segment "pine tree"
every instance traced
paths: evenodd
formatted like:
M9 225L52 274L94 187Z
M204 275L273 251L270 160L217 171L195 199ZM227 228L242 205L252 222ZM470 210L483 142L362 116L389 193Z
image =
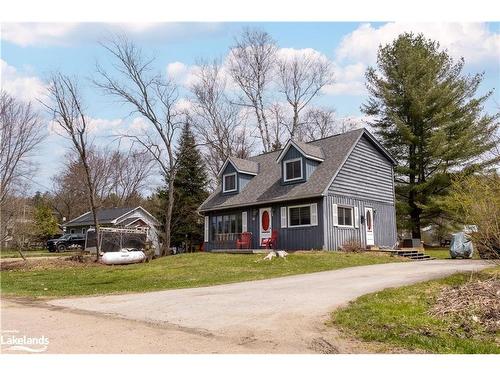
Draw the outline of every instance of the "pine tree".
M203 239L203 223L202 218L198 215L197 210L200 204L205 200L208 195L207 188L207 175L201 154L197 148L195 138L191 130L190 124L187 121L184 126L176 153L177 161L177 173L174 182L175 194L171 228L171 242L173 246L181 246L184 244L189 249L193 249L194 245L202 243ZM168 195L165 189L158 190L158 199L166 206Z
M445 51L441 50L437 42L427 39L421 34L404 33L390 44L379 48L376 68L370 67L366 73L369 101L361 107L364 113L375 118L370 124L383 144L398 161L395 174L399 227L410 229L414 238L420 238L420 229L442 214L442 208L435 202L447 193L452 175L458 173L467 174L486 168L499 160L483 157L495 144L494 136L498 128L498 113L490 116L484 112L483 105L493 92L481 96L476 94L483 77L482 73L471 76L462 74L465 60L454 61Z
M34 224L33 222L34 229L32 234L40 241L45 241L51 238L59 232L57 220L49 203L47 195L41 195L40 192L36 192L35 196L33 198L34 209L33 216Z

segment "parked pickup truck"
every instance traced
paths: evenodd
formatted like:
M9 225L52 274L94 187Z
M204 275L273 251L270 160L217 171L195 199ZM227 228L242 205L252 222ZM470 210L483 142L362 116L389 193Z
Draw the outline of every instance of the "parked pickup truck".
M66 234L61 237L47 241L47 247L50 252L61 252L73 247L85 247L85 239L84 235L78 234Z

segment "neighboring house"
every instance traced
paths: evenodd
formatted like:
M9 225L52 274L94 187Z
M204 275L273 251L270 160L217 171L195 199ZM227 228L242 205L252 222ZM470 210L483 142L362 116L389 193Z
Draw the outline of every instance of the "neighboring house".
M278 248L287 250L318 249L336 250L349 240L357 241L363 246L393 246L397 240L393 170L395 161L371 134L364 128L306 143L289 140L282 150L263 154L243 160L229 157L219 172L219 186L198 209L204 217L205 247L207 251L218 249L236 249L235 242L241 232L252 232L251 248L259 248L264 238L269 238L274 230L278 231Z
M123 228L144 228L148 229L148 238L153 244L156 253L159 254L159 240L157 227L161 224L150 213L140 206L135 208L111 208L99 210L97 215L99 226ZM75 234L85 234L88 229L94 226L93 215L90 211L78 217L63 224L64 229L66 233Z

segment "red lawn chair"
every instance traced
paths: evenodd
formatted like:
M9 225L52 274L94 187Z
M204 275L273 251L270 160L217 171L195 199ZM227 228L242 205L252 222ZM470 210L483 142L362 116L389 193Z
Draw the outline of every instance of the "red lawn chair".
M265 247L267 249L277 249L278 234L278 230L274 229L273 231L272 229L271 237L262 239L261 246L261 247Z
M251 246L251 241L252 233L250 232L243 232L239 237L236 242L236 248L239 249L249 249Z

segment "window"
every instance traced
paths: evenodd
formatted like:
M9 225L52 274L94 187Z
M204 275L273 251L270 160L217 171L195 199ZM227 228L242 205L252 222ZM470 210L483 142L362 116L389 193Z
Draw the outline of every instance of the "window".
M284 162L284 168L285 172L284 181L290 181L297 180L302 178L302 160L303 159L299 158L297 159L289 160Z
M211 225L210 231L212 240L234 240L242 231L242 213L235 214L219 216L212 216Z
M341 226L353 226L353 208L351 207L345 207L339 206L338 209L338 225Z
M289 212L288 214L289 220L288 227L299 226L307 226L311 225L311 205L305 205L302 206L289 207Z
M235 191L236 189L236 173L230 173L232 174L227 174L223 176L223 192L228 192Z

